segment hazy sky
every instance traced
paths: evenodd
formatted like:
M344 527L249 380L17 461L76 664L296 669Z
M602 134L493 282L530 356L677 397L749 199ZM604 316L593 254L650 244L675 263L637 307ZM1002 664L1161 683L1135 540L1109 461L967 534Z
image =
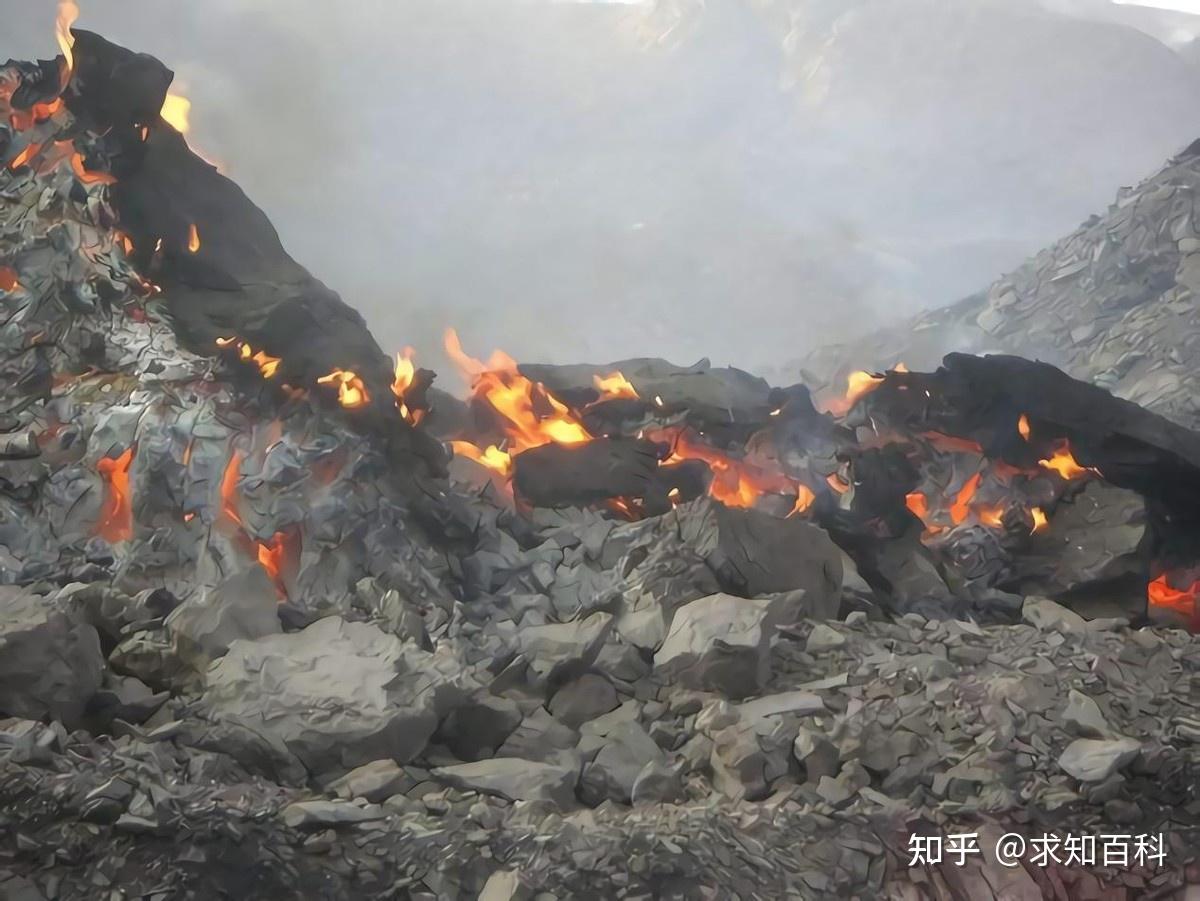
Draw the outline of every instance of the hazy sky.
M597 361L653 353L686 363L702 355L759 369L795 358L801 349L978 289L1109 202L1118 186L1141 178L1200 133L1200 71L1190 44L1192 17L1091 0L669 0L641 3L552 0L204 0L82 0L79 25L164 59L193 103L191 138L270 214L291 253L363 311L385 347L414 343L442 370L433 348L450 324L479 356L498 345L524 359ZM52 55L54 0L0 0L6 31L0 56Z

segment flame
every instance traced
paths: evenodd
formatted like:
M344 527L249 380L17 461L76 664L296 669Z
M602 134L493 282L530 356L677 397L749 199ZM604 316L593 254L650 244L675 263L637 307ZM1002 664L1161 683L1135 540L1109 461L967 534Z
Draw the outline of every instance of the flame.
M85 169L81 153L73 152L70 159L72 170L79 181L85 184L99 184L110 185L116 183L116 178L109 173L96 171L89 171Z
M239 450L233 449L220 483L220 493L222 504L221 513L239 528L242 524L242 520L238 512L238 498L237 487L243 455Z
M983 525L994 528L1002 528L1005 509L1003 505L979 507L976 511L979 520Z
M187 248L189 252L194 254L200 250L201 243L196 224L192 222L189 227Z
M713 447L691 439L684 432L677 437L672 454L667 463L677 463L689 459L703 460L708 466L713 475L708 494L730 507L751 507L765 494L797 495L798 506L804 494L812 495L810 490L779 472L769 470L748 461L734 458ZM806 509L810 500L800 509ZM793 507L793 513L800 511Z
M923 521L925 520L929 513L929 509L928 500L925 495L919 492L913 492L906 495L906 506L911 512Z
M28 110L13 109L9 117L10 124L15 131L23 131L31 128L34 124L42 122L52 117L65 107L61 98L55 98L48 102L41 102L33 104Z
M42 145L38 143L30 143L24 147L8 165L8 167L11 171L15 171L28 163L41 149Z
M859 399L877 388L883 382L884 378L865 371L856 371L849 374L847 381L848 385L844 400L845 405L847 409L853 406Z
M968 516L971 502L982 480L981 474L977 473L967 480L958 493L954 502L949 509L951 520L954 525L962 523Z
M473 398L486 404L500 416L513 454L548 443L575 444L590 441L593 437L571 411L542 385L531 381L518 372L516 361L501 351L494 351L487 364L464 353L456 333L451 328L445 335L445 347L449 356L470 379Z
M1021 414L1018 421L1017 428L1020 435L1026 441L1030 439L1031 430L1028 418L1025 414Z
M1182 616L1187 619L1192 628L1196 627L1198 618L1197 599L1200 594L1200 581L1193 582L1191 586L1185 590L1180 590L1173 587L1167 582L1167 574L1165 572L1147 585L1147 598L1149 607L1169 610Z
M1056 472L1065 480L1071 480L1086 476L1090 473L1100 475L1097 469L1081 466L1073 457L1067 440L1061 439L1055 443L1051 458L1039 460L1039 465L1045 468Z
M20 285L16 271L9 267L5 266L0 266L0 292L10 293L16 290Z
M370 399L364 383L354 371L348 370L335 369L327 375L317 379L318 385L336 385L338 389L338 401L344 408L353 409L366 405Z
M160 110L161 118L182 134L187 134L190 128L189 117L191 103L185 96L168 93Z
M70 80L74 66L73 50L74 38L70 29L79 16L79 6L72 0L59 0L55 29L56 39L64 57L64 64L61 69L60 78L60 90L65 89Z
M1032 516L1034 524L1031 534L1035 534L1048 528L1048 519L1044 511L1039 507L1033 507L1030 512Z
M108 487L97 528L97 534L112 544L130 539L133 535L133 524L129 475L134 450L132 446L115 458L101 458L96 468Z
M287 599L287 593L282 572L284 566L290 555L290 545L288 533L283 532L276 532L268 542L257 541L257 559L273 582L281 599Z
M850 485L843 481L840 475L836 473L831 473L826 478L826 482L832 490L839 494L846 494L850 489Z
M506 478L510 476L512 471L512 456L494 445L490 445L482 451L475 445L465 441L450 441L451 447L456 454L472 460L492 470Z
M605 376L593 375L593 385L600 392L601 400L607 400L619 398L638 399L638 395L634 387L620 371L615 371Z
M795 504L792 509L787 515L788 517L805 512L812 504L815 500L815 495L813 491L804 484L797 484L797 496ZM671 489L677 494L679 489Z
M397 353L392 386L393 394L402 401L408 389L414 383L416 371L413 348L407 346L402 353Z
M216 345L221 348L234 347L237 351L239 359L245 362L252 362L257 365L263 378L269 379L275 376L282 361L281 358L274 357L261 350L255 351L249 344L233 337L218 337L215 341Z

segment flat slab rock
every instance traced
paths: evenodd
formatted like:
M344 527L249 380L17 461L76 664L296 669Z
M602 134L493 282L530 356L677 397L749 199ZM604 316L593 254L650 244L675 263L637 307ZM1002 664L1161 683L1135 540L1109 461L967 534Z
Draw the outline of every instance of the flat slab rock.
M296 633L272 635L252 641L234 641L227 654L207 670L201 706L209 717L251 727L278 740L313 773L348 768L379 759L410 760L424 748L440 717L462 700L463 677L457 668L370 625L329 616Z
M493 759L434 769L431 774L437 779L457 788L498 796L511 801L548 801L565 810L575 805L575 788L579 775L577 767L558 763L499 757Z

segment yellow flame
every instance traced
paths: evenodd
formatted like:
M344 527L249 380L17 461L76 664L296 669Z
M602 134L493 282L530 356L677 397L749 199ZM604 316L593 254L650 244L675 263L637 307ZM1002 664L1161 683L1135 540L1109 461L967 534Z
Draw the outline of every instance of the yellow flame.
M191 102L181 95L167 93L160 112L160 117L182 134L187 134L190 128L189 117Z
M1031 430L1028 418L1024 413L1019 418L1017 427L1019 433L1024 440L1028 442L1031 432Z
M634 387L620 371L615 371L605 376L593 375L593 384L604 399L626 398L637 399L638 395Z
M69 82L74 66L73 50L74 38L70 31L71 27L79 17L79 6L72 0L59 0L55 29L55 36L65 61L61 78L61 88L65 88Z
M188 248L189 252L195 253L201 248L201 243L196 224L193 223L189 225Z
M1044 511L1039 507L1035 507L1030 510L1033 519L1034 525L1031 533L1037 533L1048 527L1048 519Z

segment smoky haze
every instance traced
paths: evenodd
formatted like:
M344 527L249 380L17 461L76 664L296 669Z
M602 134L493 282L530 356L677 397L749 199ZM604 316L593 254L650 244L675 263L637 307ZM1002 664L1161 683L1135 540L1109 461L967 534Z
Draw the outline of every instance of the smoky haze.
M421 360L447 371L439 349L443 328L456 326L468 350L482 356L497 346L524 360L597 362L648 354L687 364L702 356L774 374L808 348L971 293L1109 203L1117 187L1141 178L1200 133L1200 79L1190 17L1089 0L680 0L656 3L531 0L254 1L81 0L80 26L159 57L177 72L176 87L193 101L190 140L268 212L290 253L362 311L385 349L416 344ZM53 1L0 0L6 32L0 54L23 58L53 55Z

